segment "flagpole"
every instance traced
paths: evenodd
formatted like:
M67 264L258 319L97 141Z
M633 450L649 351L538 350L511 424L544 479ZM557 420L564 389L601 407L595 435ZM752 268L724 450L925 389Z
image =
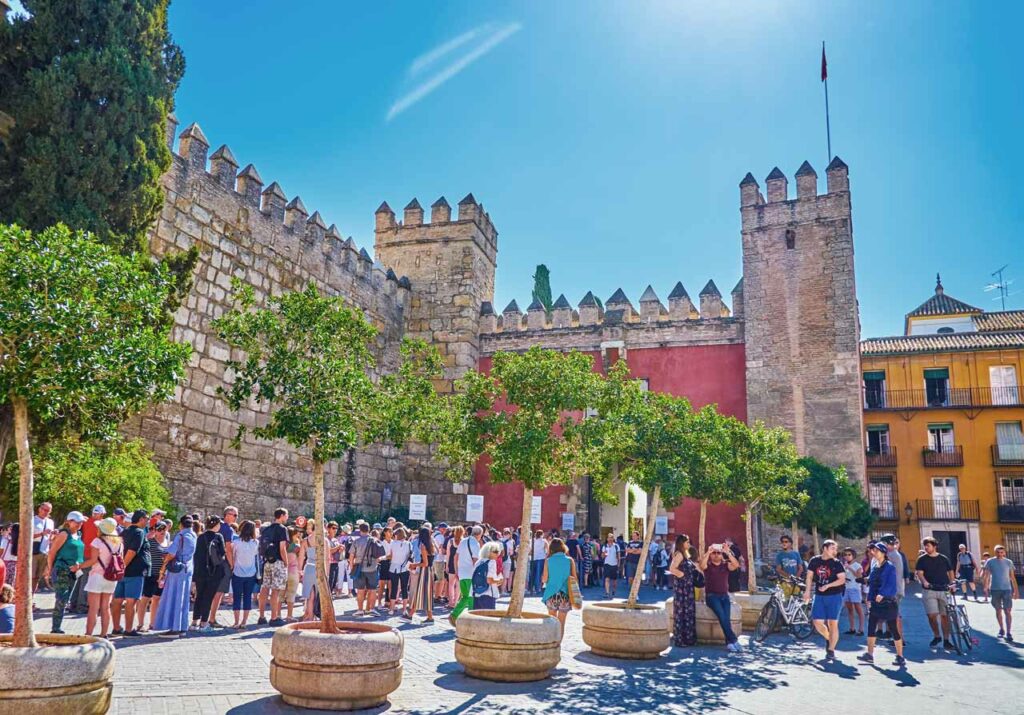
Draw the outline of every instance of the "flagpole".
M832 157L831 147L830 128L829 103L828 92L827 73L823 73L823 79L825 99L826 119L827 146L828 150L828 162L831 163ZM825 44L823 40L822 45L822 51L823 61L824 63L825 51Z

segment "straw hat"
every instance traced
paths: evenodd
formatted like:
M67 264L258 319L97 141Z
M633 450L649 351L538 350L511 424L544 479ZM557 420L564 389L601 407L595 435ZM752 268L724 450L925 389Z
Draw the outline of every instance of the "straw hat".
M107 518L97 522L98 531L107 536L113 536L117 535L117 522L112 518Z

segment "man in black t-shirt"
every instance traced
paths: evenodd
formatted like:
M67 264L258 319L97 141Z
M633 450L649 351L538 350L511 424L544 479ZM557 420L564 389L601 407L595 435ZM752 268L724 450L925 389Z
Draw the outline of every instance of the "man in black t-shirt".
M257 625L267 625L265 614L268 595L270 600L271 616L270 625L277 626L284 625L284 621L280 619L281 599L287 585L288 572L287 565L287 555L288 531L284 525L288 519L288 509L278 508L274 513L274 522L263 528L260 537L260 555L264 562L262 583L258 598L260 614Z
M644 542L640 538L640 532L634 531L631 535L631 540L625 545L625 574L631 589L633 579L637 574L640 556Z
M933 636L929 647L934 647L943 642L945 649L951 649L955 646L949 640L950 627L945 593L952 588L955 581L953 569L947 557L938 551L938 541L932 537L925 537L922 542L925 553L918 558L915 568L915 574L923 589L922 598ZM941 636L939 628L940 616L941 618Z
M835 649L839 639L838 620L845 589L845 568L837 557L838 545L834 540L825 540L822 545L822 553L810 560L807 569L804 603L810 602L813 588L814 601L812 606L811 617L815 629L826 641L826 660L835 660Z
M111 609L113 634L139 635L135 628L135 608L138 600L142 595L142 587L151 570L151 559L148 540L146 536L146 528L149 518L148 511L139 509L132 514L130 523L122 532L125 565L124 578L117 583L111 602ZM125 614L125 627L121 628L121 613L123 605Z

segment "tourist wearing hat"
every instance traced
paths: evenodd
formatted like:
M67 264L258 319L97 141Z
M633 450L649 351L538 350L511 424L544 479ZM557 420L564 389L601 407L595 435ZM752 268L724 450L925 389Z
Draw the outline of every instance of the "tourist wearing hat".
M859 660L870 664L874 663L874 651L878 626L883 622L887 623L889 632L893 638L897 655L893 663L898 666L906 665L903 655L904 643L902 639L901 625L898 620L898 604L897 599L900 576L895 565L887 558L890 550L886 544L881 541L868 546L872 561L868 577L868 601L870 605L867 645L867 653L860 655Z
M63 634L62 624L66 608L70 601L70 597L77 579L77 566L84 561L84 545L82 539L81 529L86 519L79 511L73 511L68 514L64 523L53 536L47 556L47 564L45 574L46 583L55 590L55 602L52 614L51 633Z
M105 569L115 557L123 558L124 546L117 532L117 523L112 517L96 521L98 536L91 542L92 556L82 563L72 568L75 572L89 570L89 574L85 589L88 595L88 612L86 626L86 635L92 635L97 619L101 622L100 637L106 638L109 634L110 622L110 602L116 587L116 582L105 578Z
M134 628L135 621L136 605L143 594L144 582L151 572L151 554L149 541L146 537L146 527L149 521L149 514L145 509L139 509L132 513L129 525L122 530L122 537L124 550L125 570L123 579L117 583L111 605L113 628L112 633L116 635L123 633L129 636L136 636L139 632ZM125 614L125 627L121 629L121 611L123 605Z
M32 592L37 591L44 582L48 572L46 568L52 535L55 529L54 521L50 516L53 505L49 502L43 502L38 507L32 522L33 537L32 554Z

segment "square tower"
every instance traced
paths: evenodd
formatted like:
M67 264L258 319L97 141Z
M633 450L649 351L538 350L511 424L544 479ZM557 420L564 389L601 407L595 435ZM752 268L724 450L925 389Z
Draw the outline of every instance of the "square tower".
M836 156L827 168L827 193L817 194L817 173L806 160L796 173L797 197L789 200L787 179L777 167L767 176L767 203L749 172L741 184L743 299L748 416L751 422L758 420L790 429L800 453L832 465L844 464L851 479L863 484L865 476L862 421L858 307L855 288L851 204L847 165Z

